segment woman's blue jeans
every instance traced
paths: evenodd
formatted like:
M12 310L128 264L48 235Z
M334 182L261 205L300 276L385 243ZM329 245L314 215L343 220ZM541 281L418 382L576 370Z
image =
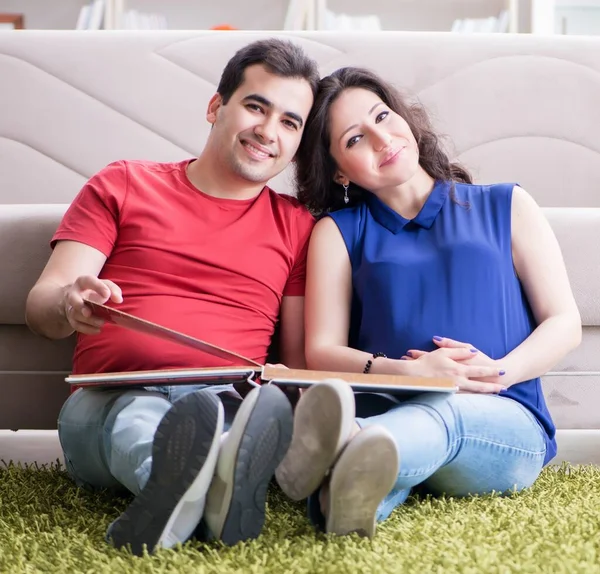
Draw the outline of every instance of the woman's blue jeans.
M384 521L397 506L405 502L414 486L423 485L428 492L460 497L494 492L518 491L532 485L542 470L546 450L543 429L531 412L512 399L494 395L425 393L405 400L389 395L369 393L356 393L356 422L362 427L378 424L387 429L395 439L400 461L396 484L379 506L377 514L377 521ZM309 516L314 523L322 524L317 493L309 498Z

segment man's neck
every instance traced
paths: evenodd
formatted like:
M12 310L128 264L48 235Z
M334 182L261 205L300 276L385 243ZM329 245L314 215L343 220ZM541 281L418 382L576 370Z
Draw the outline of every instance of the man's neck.
M186 170L187 176L191 184L199 190L206 194L217 198L242 200L255 198L266 187L264 183L251 182L240 177L226 170L219 168L219 164L203 152L197 159L189 163Z

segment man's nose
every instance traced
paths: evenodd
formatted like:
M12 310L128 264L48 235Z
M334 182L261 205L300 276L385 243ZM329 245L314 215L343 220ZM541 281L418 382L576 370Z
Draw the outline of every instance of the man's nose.
M256 125L254 130L256 135L261 139L266 142L271 142L275 141L276 137L276 121L272 118L265 118L263 121Z

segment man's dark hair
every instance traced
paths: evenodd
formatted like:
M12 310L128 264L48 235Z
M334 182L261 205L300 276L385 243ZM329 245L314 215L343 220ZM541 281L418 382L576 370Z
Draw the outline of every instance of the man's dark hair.
M285 78L302 78L309 83L314 96L316 95L319 79L319 74L317 64L313 59L309 58L301 47L289 41L275 38L271 38L254 42L238 50L227 64L222 74L217 90L223 99L223 104L227 104L232 95L243 82L245 69L253 65L263 65L269 73Z

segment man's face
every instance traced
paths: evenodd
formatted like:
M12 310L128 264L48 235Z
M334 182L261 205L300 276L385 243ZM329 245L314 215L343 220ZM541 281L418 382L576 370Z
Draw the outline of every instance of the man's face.
M245 69L243 82L224 106L220 95L215 95L209 104L207 119L213 126L210 136L220 164L245 180L258 183L265 183L285 169L296 154L313 100L312 90L306 80L298 78L283 78L268 72L260 65L253 65Z

